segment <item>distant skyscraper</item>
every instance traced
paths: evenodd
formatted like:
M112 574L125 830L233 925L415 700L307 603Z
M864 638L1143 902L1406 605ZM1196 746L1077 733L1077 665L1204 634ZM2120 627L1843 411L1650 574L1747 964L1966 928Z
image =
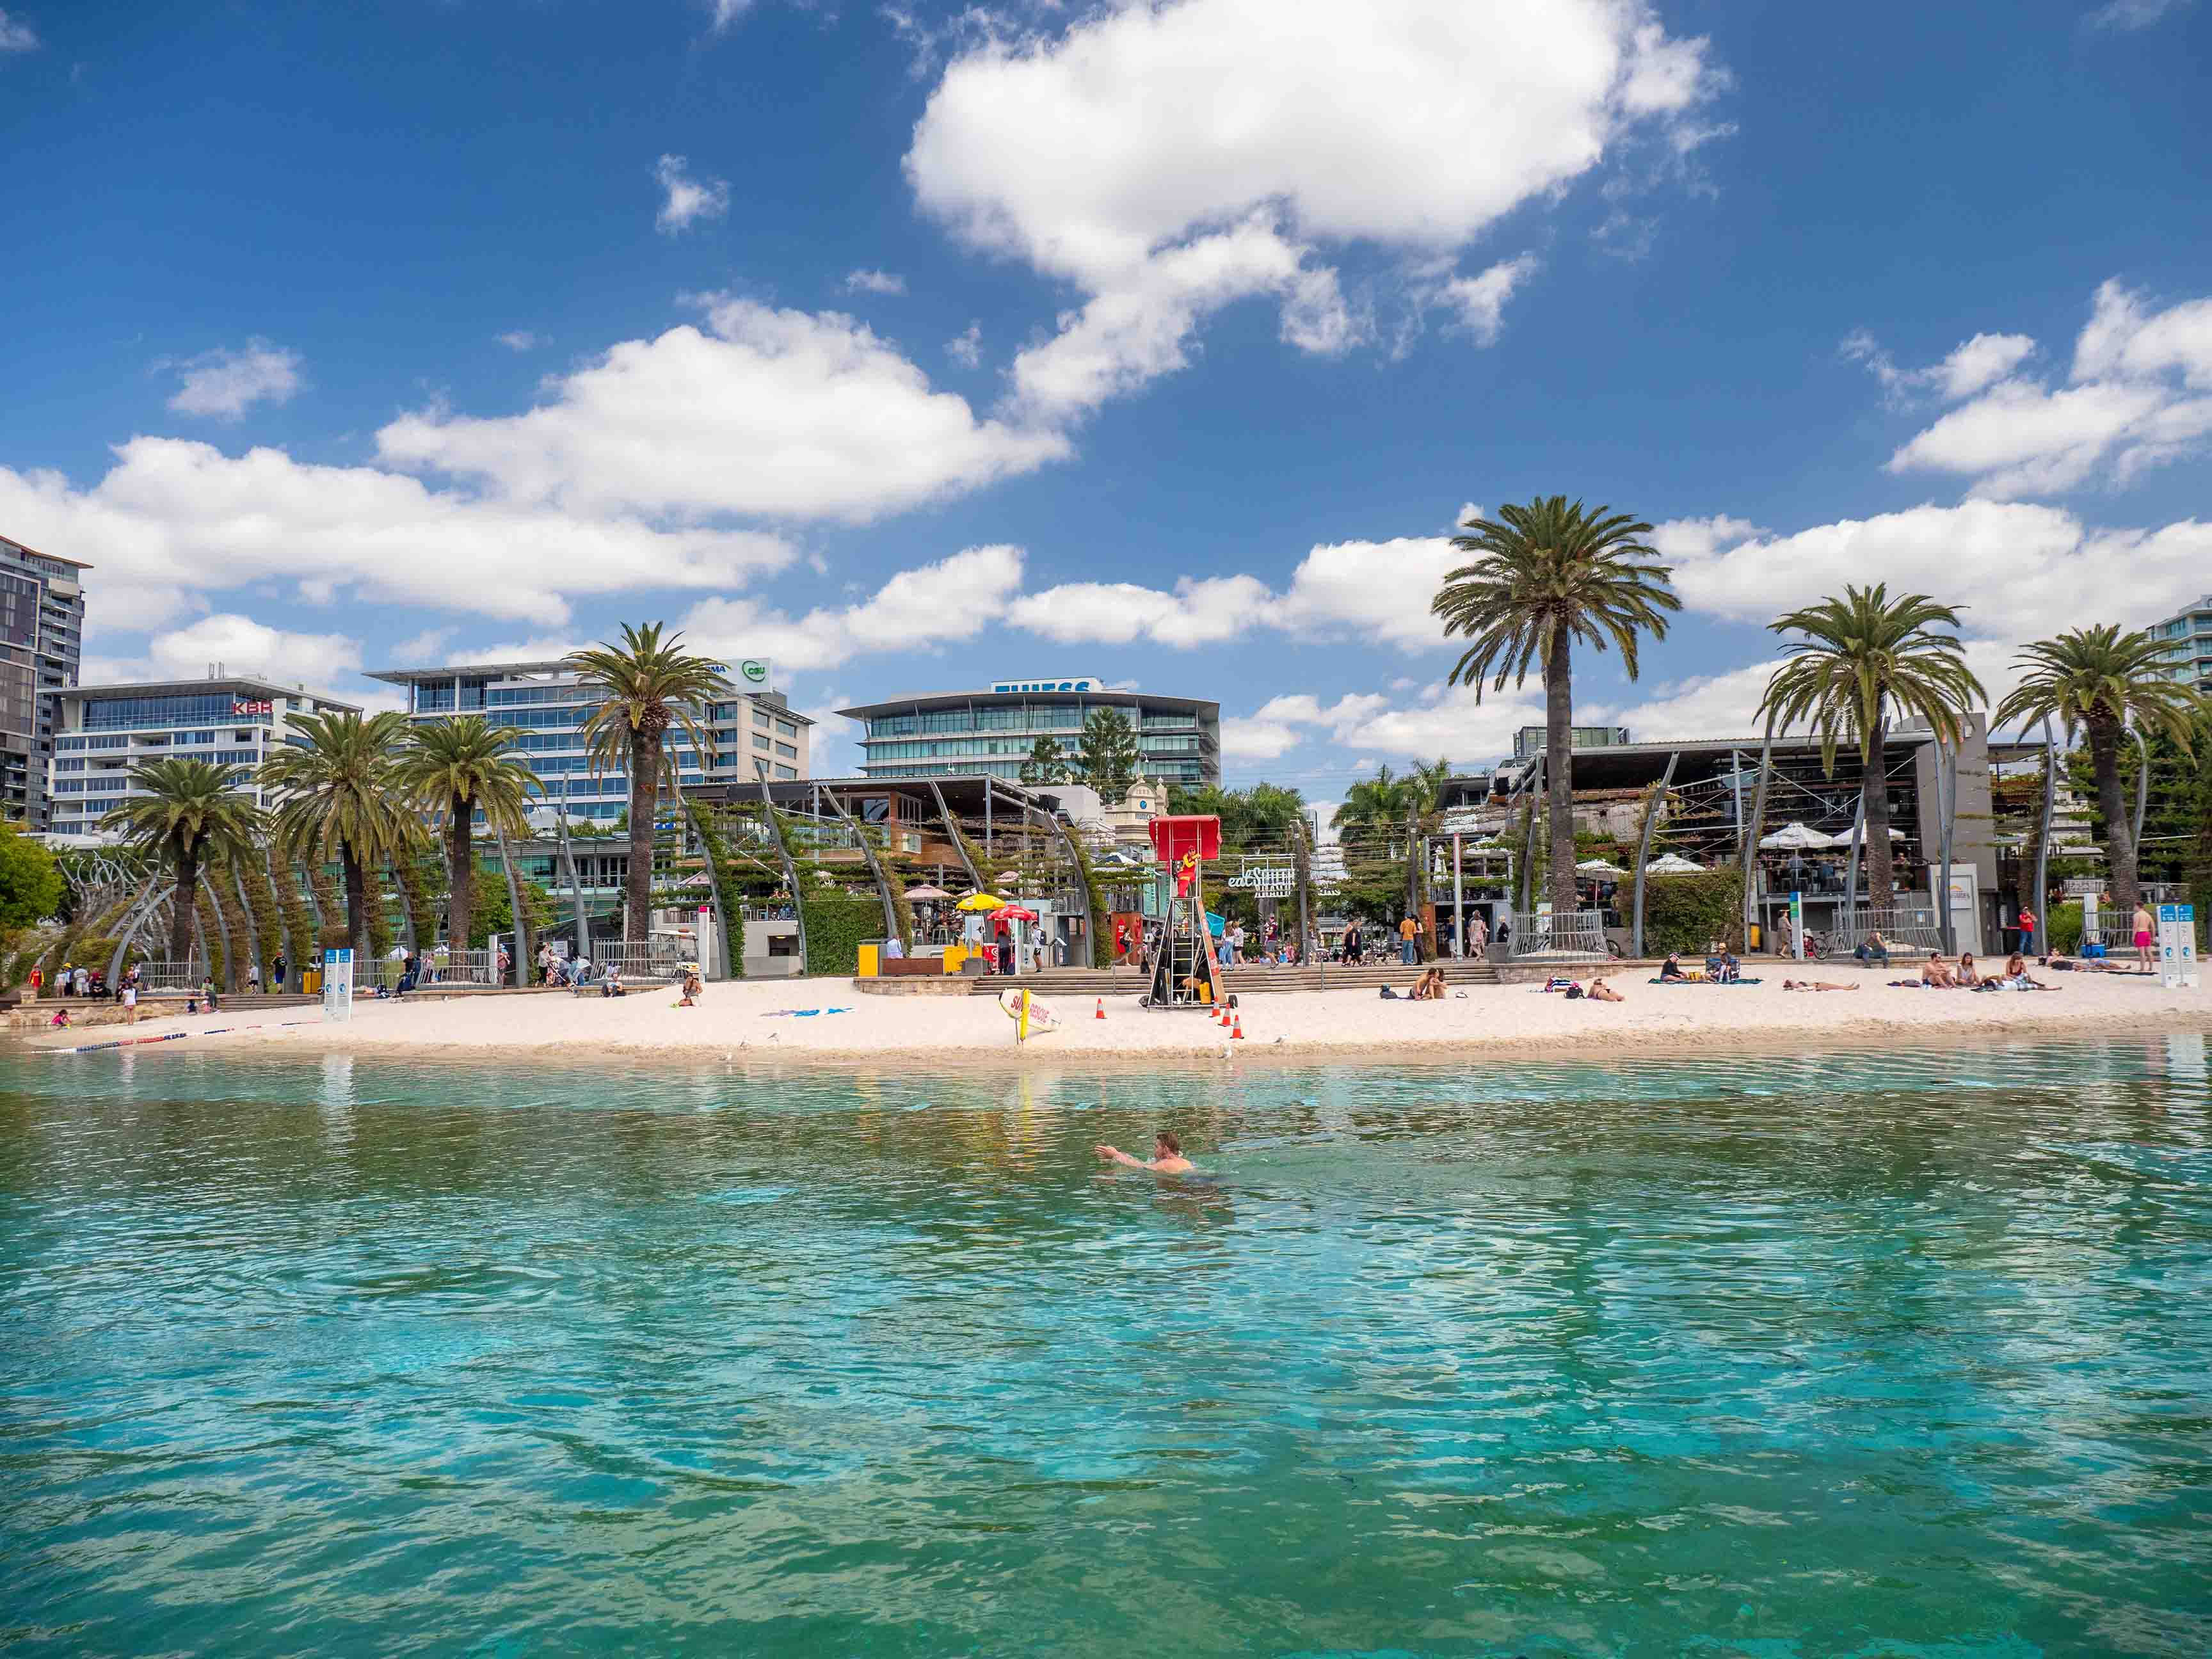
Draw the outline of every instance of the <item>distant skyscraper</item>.
M2209 595L2152 629L2153 634L2167 641L2164 654L2171 678L2212 692L2212 593Z
M82 562L40 552L0 535L0 811L38 832L50 828L49 771L58 716L54 693L77 684L84 606L81 573L91 567Z

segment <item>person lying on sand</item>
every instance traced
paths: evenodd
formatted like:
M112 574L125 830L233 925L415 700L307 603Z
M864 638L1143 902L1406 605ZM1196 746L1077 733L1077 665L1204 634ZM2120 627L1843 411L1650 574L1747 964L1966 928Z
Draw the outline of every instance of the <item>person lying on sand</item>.
M1140 1161L1109 1145L1101 1144L1094 1148L1100 1160L1158 1174L1184 1174L1195 1172L1195 1166L1181 1155L1179 1139L1171 1132L1164 1130L1157 1133L1154 1158L1149 1161Z
M1826 992L1855 991L1859 988L1858 985L1796 981L1785 979L1781 988L1786 992Z
M1589 1000L1615 1003L1626 1000L1620 993L1608 986L1603 977L1594 979L1586 994Z

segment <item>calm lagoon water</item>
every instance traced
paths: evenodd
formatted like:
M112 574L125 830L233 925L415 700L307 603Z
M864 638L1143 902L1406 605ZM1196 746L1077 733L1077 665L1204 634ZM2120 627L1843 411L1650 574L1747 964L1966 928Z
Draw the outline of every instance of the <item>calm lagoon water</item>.
M518 1071L190 1056L0 1057L0 1649L16 1654L1561 1655L2204 1655L2212 1651L2212 1108L2203 1036L1760 1060L1051 1076ZM1142 1147L1158 1122L1179 1128L1212 1180L1099 1175L1093 1142Z

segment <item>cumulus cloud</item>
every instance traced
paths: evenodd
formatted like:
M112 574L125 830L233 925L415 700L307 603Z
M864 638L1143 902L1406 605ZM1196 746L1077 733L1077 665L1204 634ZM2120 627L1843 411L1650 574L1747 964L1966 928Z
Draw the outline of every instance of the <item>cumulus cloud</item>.
M863 292L887 295L903 295L907 291L907 283L902 276L878 270L856 269L847 274L842 283L843 289L849 293Z
M258 402L281 404L289 399L301 386L300 355L255 337L242 350L218 348L171 365L179 373L179 389L167 401L167 408L180 413L234 420Z
M40 43L38 35L28 23L13 16L4 9L0 9L0 53L27 52L37 49Z
M1433 289L1433 301L1454 313L1458 325L1485 347L1495 343L1502 330L1504 307L1517 289L1539 269L1539 262L1533 255L1523 255L1511 261L1495 264L1474 277L1452 276Z
M230 456L210 445L170 438L136 437L117 449L115 465L91 489L76 489L58 471L0 470L0 521L30 544L63 550L94 566L88 579L100 625L126 629L155 628L199 604L198 595L274 580L290 584L310 603L359 596L547 623L567 620L571 596L650 590L730 587L789 563L794 551L781 537L750 532L654 528L632 517L586 518L427 488L416 479L374 468L304 465L273 447Z
M1273 597L1263 582L1246 574L1221 578L1182 578L1171 592L1127 583L1079 583L1061 585L1018 600L1010 609L1008 619L1016 625L1060 642L1127 643L1140 639L1183 647L1222 642L1248 630Z
M977 418L964 398L933 390L921 370L852 317L779 309L726 295L706 295L704 327L681 325L650 340L623 341L589 365L554 382L550 400L520 416L469 418L434 408L400 417L378 433L379 454L386 463L467 477L507 501L592 514L623 511L683 515L722 513L863 521L1035 469L1073 453L1064 434Z
M2112 0L2095 9L2083 21L2089 28L2130 32L2148 27L2192 3L2192 0Z
M203 617L185 627L149 635L142 655L134 658L88 657L82 666L82 683L91 684L145 679L198 678L214 663L233 674L258 675L283 683L331 689L337 677L357 673L363 663L361 641L346 635L294 632L267 626L240 613L222 613Z
M971 321L969 326L960 334L945 343L946 354L964 367L973 368L980 366L982 352L982 337L979 321Z
M720 218L726 214L729 202L729 185L724 179L692 178L685 156L664 154L654 165L654 176L663 192L663 202L656 216L656 227L665 234L677 234L701 220Z
M1543 720L1541 690L1512 690L1477 698L1472 687L1449 687L1438 682L1401 702L1374 693L1348 693L1325 705L1308 693L1275 697L1249 716L1250 726L1258 730L1304 728L1347 747L1394 756L1432 760L1442 755L1465 764L1510 750L1514 732L1522 726Z
M2098 289L2090 319L2076 339L2068 384L2055 386L2018 372L2034 349L2027 336L1978 334L1929 369L1901 370L1865 335L1846 341L1845 351L1867 362L1892 396L1929 387L1954 407L1897 450L1887 465L1893 472L1936 471L1967 478L1972 495L1998 501L2065 491L2094 482L2124 485L2145 470L2201 451L2212 435L2212 299L2191 300L2159 311L2113 279Z
M1462 249L1508 212L1580 179L1643 128L1671 134L1724 84L1703 39L1672 40L1641 0L1510 0L1476 8L1455 0L1185 0L1085 10L1059 33L972 37L945 70L917 125L905 165L920 204L971 245L1021 258L1087 296L1061 319L1059 336L1017 360L1016 393L1036 409L1066 417L1182 366L1202 319L1237 300L1267 295L1284 308L1284 337L1304 350L1340 351L1367 333L1360 314L1343 302L1326 246L1364 244L1425 262ZM1480 334L1511 281L1487 273L1462 280Z
M769 657L793 672L834 668L861 654L911 651L974 638L1006 613L1022 586L1024 562L1023 550L1004 544L973 547L928 565L896 573L866 599L848 606L817 608L797 617L743 599L710 599L696 605L679 623L699 648L735 655Z
M516 330L503 332L495 337L499 343L517 352L530 351L545 342L534 332L526 330Z

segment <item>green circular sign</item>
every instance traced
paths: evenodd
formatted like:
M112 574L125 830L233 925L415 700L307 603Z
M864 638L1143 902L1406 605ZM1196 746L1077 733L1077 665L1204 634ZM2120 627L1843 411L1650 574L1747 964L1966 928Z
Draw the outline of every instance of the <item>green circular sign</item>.
M744 678L750 682L758 684L763 682L769 675L766 664L757 660L746 660L741 664L741 672Z

